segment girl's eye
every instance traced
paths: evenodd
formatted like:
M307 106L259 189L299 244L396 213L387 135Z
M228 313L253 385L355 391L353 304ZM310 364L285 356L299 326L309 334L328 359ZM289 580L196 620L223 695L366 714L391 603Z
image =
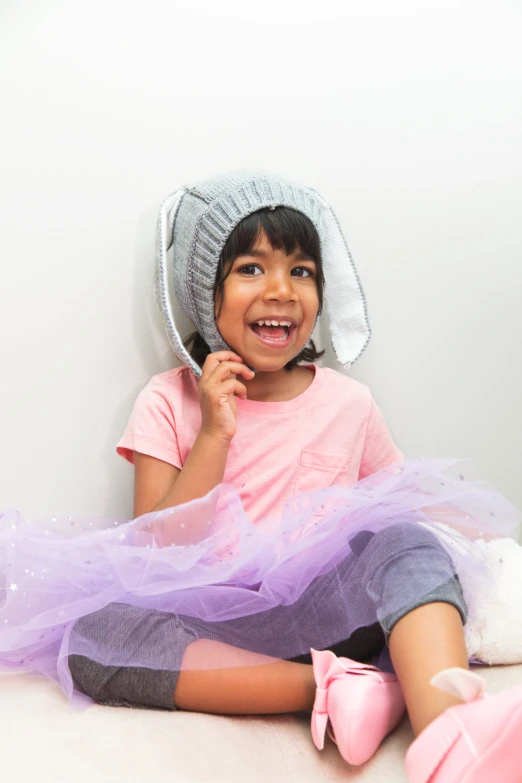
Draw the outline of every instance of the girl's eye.
M256 276L254 272L256 271L257 269L260 274L261 272L260 268L256 265L255 264L251 264L240 267L238 271L242 274L244 274L248 276Z
M297 276L300 277L313 277L314 273L309 268L305 267L297 267L292 270L292 273L298 272Z
M239 267L237 271L241 274L247 276L257 276L263 273L261 268L256 264L250 264ZM314 272L310 269L306 267L296 267L292 269L291 275L299 277L305 278L314 276Z

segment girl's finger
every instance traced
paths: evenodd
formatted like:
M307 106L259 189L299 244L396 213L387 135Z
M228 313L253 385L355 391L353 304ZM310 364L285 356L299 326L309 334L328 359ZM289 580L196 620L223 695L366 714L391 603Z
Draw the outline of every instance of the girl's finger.
M254 373L244 364L240 364L229 361L225 361L218 364L206 378L205 380L212 382L220 382L226 379L228 375L232 374L237 375L241 375L246 379L250 380L254 377Z
M243 399L247 399L247 390L245 386L241 382L234 379L228 379L221 383L215 390L220 394L235 395Z
M202 367L202 378L205 378L220 364L225 361L240 362L242 363L242 358L237 353L230 351L218 351L208 355Z
M235 389L234 394L242 399L247 399L247 390L244 384L243 384L239 381L235 380Z

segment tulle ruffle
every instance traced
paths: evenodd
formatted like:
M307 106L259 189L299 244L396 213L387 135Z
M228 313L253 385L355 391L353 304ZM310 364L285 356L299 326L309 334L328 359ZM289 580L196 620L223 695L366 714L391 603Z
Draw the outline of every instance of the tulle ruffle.
M419 459L393 465L347 488L336 486L289 498L279 520L254 525L247 517L233 487L221 484L201 500L127 521L71 516L28 522L12 509L0 515L0 666L39 671L57 681L69 697L73 690L67 663L70 650L71 631L77 620L116 603L175 614L226 631L228 621L241 629L233 644L268 655L289 658L309 651L311 638L323 646L341 641L371 620L368 608L377 589L372 576L367 605L346 610L351 598L331 585L327 591L313 591L318 579L356 557L359 533L377 534L401 523L428 530L451 559L463 587L471 624L479 611L475 598L493 578L491 567L476 542L518 536L519 516L517 510L488 484L474 478L472 464L455 460ZM146 643L129 647L108 644L90 641L89 656L103 664L155 667L159 663ZM277 633L277 641L262 620L272 610L301 605L308 594L313 595L313 606L292 619L293 627ZM423 558L417 580L426 594L438 589L447 576ZM414 598L405 588L386 611L398 610Z

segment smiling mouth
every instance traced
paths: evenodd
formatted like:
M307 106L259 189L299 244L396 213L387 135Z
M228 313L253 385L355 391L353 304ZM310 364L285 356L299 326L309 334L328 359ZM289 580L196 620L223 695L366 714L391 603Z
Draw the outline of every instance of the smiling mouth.
M248 326L255 336L262 342L269 345L285 347L289 343L296 329L296 325L286 326L276 326L260 325L256 323L252 323Z

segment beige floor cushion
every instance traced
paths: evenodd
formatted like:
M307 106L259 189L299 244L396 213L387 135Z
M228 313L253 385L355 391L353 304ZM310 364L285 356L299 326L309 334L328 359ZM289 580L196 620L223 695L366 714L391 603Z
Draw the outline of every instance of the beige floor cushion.
M340 757L334 745L328 740L324 752L318 752L312 744L306 716L225 717L183 712L174 713L93 706L81 713L71 710L57 686L38 675L0 673L0 767L2 780L8 783L121 783L310 783L345 781L361 783L405 783L402 761L412 735L407 719L385 742L374 758L362 768L351 769ZM491 692L522 684L522 666L482 668Z

